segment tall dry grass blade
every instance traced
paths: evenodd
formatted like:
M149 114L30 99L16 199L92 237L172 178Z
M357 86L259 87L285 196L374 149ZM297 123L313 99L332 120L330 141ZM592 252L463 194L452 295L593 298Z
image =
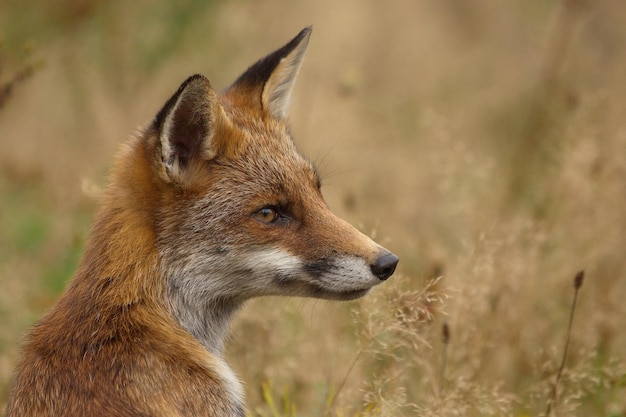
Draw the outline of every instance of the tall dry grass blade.
M442 327L442 360L440 372L440 386L439 388L441 396L445 388L445 372L447 364L447 356L448 356L447 352L450 339L450 330L449 326L447 322L445 322Z
M578 293L582 285L584 278L584 270L580 270L574 278L574 287L575 289L574 296L571 307L565 345L561 363L557 373L551 396L548 402L545 415L549 417L553 411L553 406L556 406L558 399L558 388L565 365L570 342L573 319L577 301Z
M337 398L343 389L350 375L356 364L359 360L364 350L365 349L361 348L351 363L341 382L337 388L334 392L330 394L331 397L326 406L326 410L324 414L325 417L330 417Z

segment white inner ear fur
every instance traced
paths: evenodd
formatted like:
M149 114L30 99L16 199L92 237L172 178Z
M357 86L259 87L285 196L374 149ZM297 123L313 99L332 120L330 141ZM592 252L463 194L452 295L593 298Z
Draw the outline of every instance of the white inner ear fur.
M262 94L262 102L265 109L273 116L279 119L286 119L290 102L292 88L299 72L308 44L310 36L310 31L295 48L290 53L282 59L264 86Z
M161 146L162 160L168 175L175 175L178 170L177 167L178 163L174 155L174 151L170 139L170 134L173 130L174 122L172 115L175 114L176 109L178 106L181 98L180 96L175 104L168 114L163 124L163 125L160 137Z

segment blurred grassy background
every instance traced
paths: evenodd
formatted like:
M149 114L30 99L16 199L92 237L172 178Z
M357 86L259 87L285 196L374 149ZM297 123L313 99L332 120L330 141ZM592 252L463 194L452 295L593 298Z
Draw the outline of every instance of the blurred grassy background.
M544 413L561 358L575 273L584 268L587 277L580 296L568 359L558 392L557 415L626 416L626 255L626 9L618 0L396 1L200 1L4 0L0 5L0 399L0 410L4 408L21 337L58 297L75 269L115 150L140 124L148 122L183 79L195 72L205 73L216 88L223 88L257 58L283 44L307 24L316 27L294 96L291 121L298 146L321 166L327 202L337 212L401 256L400 273L363 300L344 304L293 299L262 299L251 301L234 323L228 356L247 387L249 414L262 416L381 415L535 416ZM448 323L451 338L445 345L441 335L442 323Z

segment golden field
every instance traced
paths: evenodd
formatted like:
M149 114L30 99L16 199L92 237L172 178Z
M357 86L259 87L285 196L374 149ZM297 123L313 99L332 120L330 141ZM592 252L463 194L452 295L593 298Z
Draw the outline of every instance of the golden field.
M62 292L77 263L116 149L139 126L148 122L184 79L195 72L204 73L216 88L224 88L252 62L286 42L307 24L315 27L294 95L290 118L296 145L317 164L323 176L324 194L331 208L400 256L399 272L362 300L346 303L298 299L261 299L250 301L234 322L227 356L246 386L249 416L586 416L615 417L626 415L626 71L626 8L616 0L508 0L503 2L450 0L334 1L185 1L5 0L0 3L0 410L4 409L21 338ZM583 269L586 277L578 296L567 357L554 395L555 383L565 347L576 273Z

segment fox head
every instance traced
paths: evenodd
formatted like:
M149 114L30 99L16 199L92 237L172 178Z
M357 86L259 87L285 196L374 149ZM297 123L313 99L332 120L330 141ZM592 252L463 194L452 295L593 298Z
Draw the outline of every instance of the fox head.
M282 295L344 300L360 297L393 274L398 258L331 212L322 198L320 178L313 164L298 153L290 135L286 120L292 87L302 62L311 32L311 28L305 28L289 43L254 64L223 92L218 95L204 76L194 75L185 81L157 115L148 131L146 152L152 159L153 184L159 191L158 211L154 220L156 240L166 278L166 300L176 318L195 335L214 317L209 317L216 308L235 308L245 299L265 295Z

